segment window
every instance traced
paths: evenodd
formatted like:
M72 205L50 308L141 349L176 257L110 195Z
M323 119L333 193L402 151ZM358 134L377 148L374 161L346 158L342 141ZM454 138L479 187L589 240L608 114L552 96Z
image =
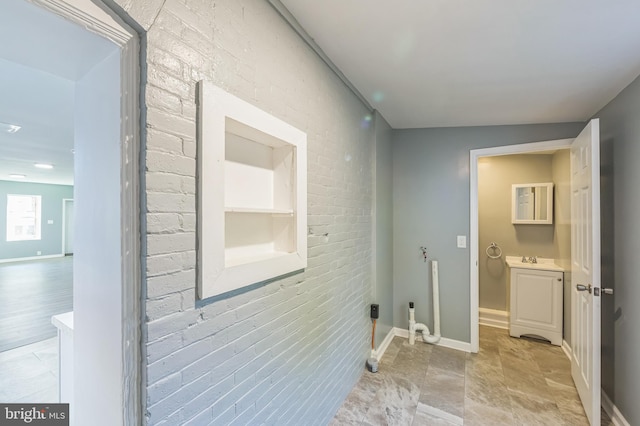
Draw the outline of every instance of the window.
M41 196L29 195L7 195L7 226L6 241L41 240Z

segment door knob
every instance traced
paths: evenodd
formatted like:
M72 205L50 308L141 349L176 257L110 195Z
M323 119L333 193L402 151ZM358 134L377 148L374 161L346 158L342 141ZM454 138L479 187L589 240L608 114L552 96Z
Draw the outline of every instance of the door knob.
M615 291L611 288L602 288L602 292L605 294L612 295L614 292Z
M590 293L592 293L592 285L590 284L586 285L586 286L581 284L577 284L576 287L578 291L587 291Z

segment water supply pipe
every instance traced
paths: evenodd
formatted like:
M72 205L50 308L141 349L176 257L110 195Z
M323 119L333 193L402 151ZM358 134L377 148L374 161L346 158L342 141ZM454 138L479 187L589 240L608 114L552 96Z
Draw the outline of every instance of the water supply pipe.
M415 312L414 303L410 301L409 308L409 343L413 345L415 342L415 332L422 332L422 340L427 343L435 344L441 339L440 328L439 295L438 262L432 259L432 279L433 301L434 323L434 334L431 336L428 326L422 323L415 323Z

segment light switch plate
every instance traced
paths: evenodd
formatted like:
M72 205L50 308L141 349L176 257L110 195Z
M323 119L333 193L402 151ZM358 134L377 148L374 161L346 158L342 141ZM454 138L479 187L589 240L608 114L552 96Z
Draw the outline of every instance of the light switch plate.
M49 224L53 224L53 220L50 219L46 222Z
M457 238L457 247L460 248L466 248L466 236L462 235L458 235Z

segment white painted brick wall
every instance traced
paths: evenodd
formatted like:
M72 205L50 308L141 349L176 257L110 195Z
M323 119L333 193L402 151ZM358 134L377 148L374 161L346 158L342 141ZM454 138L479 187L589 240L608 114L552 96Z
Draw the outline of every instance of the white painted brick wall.
M368 112L361 103L289 27L265 0L116 0L147 32L145 104L147 109L146 168L146 261L144 349L146 423L150 425L205 424L327 424L361 373L368 353L369 326L368 305L371 301L372 130L360 125ZM302 272L235 295L202 302L195 298L196 274L196 193L196 81L205 78L308 133L308 268Z

